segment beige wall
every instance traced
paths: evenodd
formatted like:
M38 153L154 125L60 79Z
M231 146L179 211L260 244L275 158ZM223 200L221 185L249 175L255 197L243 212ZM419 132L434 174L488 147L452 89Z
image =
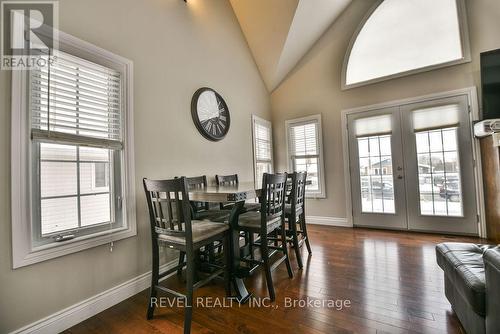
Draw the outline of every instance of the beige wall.
M10 165L10 73L0 70L0 332L5 333L42 318L148 271L150 267L150 240L146 209L141 186L141 177L164 178L172 176L239 172L241 180L252 180L251 114L255 113L264 118L270 119L269 97L228 1L220 0L189 0L187 6L182 0L60 0L60 24L61 30L130 59L134 62L134 79L135 139L138 236L117 242L112 253L106 245L15 270L11 269ZM196 89L205 85L215 88L223 95L231 111L231 128L226 138L218 143L208 142L198 134L192 122L190 112L190 99Z
M271 99L274 132L275 158L277 170L287 169L284 120L320 113L322 114L327 199L308 201L308 215L346 218L341 129L341 111L345 109L473 86L480 86L479 63L479 52L500 48L500 0L466 0L470 34L472 62L464 64L344 91L341 90L341 71L345 53L352 35L366 13L376 1L372 0L355 0L310 51L277 90L273 92Z

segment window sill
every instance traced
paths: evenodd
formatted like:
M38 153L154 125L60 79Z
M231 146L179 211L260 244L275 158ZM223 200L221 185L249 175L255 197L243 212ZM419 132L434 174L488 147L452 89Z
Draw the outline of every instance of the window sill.
M80 237L64 242L53 243L35 248L23 250L19 253L15 252L17 256L13 257L13 269L19 268L58 257L74 253L116 241L135 236L137 232L133 223L134 227L117 229L115 232L98 235L89 235Z

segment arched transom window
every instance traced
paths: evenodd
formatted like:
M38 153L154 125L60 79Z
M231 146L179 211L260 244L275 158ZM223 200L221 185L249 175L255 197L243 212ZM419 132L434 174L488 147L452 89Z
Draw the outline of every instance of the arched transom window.
M344 65L342 81L344 88L352 87L445 66L470 61L465 15L465 8L463 0L381 0L367 17L357 31L350 45Z

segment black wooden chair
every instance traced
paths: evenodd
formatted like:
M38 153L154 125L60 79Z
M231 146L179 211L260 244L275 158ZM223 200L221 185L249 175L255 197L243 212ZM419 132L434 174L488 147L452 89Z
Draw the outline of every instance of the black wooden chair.
M227 222L229 218L230 212L229 210L223 210L211 209L209 202L190 201L192 211L191 209L193 219L201 220L206 219L213 221L220 222ZM208 185L206 174L202 176L192 177L185 178L190 189L194 188L198 188L202 189L207 187Z
M272 279L271 271L284 261L286 264L289 277L292 278L293 274L288 256L286 236L285 233L280 233L280 239L276 237L278 231L285 231L285 191L287 179L287 173L282 174L264 174L260 199L260 203L261 207L260 212L251 211L239 215L237 228L242 231L260 235L260 238L254 245L259 247L261 252L261 260L256 260L253 258L242 258L241 260L254 266L250 270L251 274L257 267L262 265L264 269L270 298L273 302L275 299L275 292ZM284 255L271 265L270 258L277 252L282 252ZM272 241L273 245L268 244Z
M224 273L226 293L229 297L230 292L229 225L208 221L191 220L191 209L189 203L188 185L186 179L182 177L177 179L156 181L143 179L144 188L146 195L151 224L152 248L152 278L149 303L147 313L147 320L152 318L156 304L153 300L159 291L185 300L185 310L184 333L190 333L193 302L193 291ZM225 264L218 268L204 279L195 283L195 252L205 246L211 244L216 241L223 241ZM187 260L175 267L162 273L159 272L159 246L164 246L178 250L186 255ZM159 279L182 269L186 265L186 295L159 285Z
M229 175L215 175L216 183L219 186L238 186L239 183L238 174L233 174ZM244 211L256 211L260 209L260 203L250 203L246 202L244 207ZM221 209L231 209L234 204L221 203L220 205Z
M290 236L290 240L293 244L299 268L303 268L303 264L300 252L300 248L305 241L309 254L311 254L311 250L306 226L305 213L305 194L307 174L306 172L297 172L289 174L290 184L290 189L285 207L285 216L288 223L288 227L285 235ZM297 229L297 224L299 225L300 229ZM301 235L301 239L299 241L299 234Z
M215 177L217 186L238 186L239 184L238 174L232 174L230 175L216 175ZM242 230L240 237L245 239L245 243L249 245L249 250L252 258L253 258L253 254L254 234L249 232L243 232ZM241 211L241 213L251 211L259 211L261 206L260 203L253 203L245 202L244 206ZM233 209L234 203L220 203L221 210L228 210Z

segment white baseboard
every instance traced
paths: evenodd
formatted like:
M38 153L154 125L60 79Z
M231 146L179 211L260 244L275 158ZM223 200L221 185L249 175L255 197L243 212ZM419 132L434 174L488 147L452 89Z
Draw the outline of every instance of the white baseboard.
M151 272L147 272L129 280L119 285L66 308L62 310L21 328L10 333L13 334L24 334L28 333L45 334L59 333L93 316L150 287L151 281ZM178 264L177 259L161 266L160 273L174 267ZM145 304L144 317L146 313L146 306Z
M321 225L331 226L342 227L354 227L348 222L347 218L330 217L316 216L306 216L306 221L308 224Z

